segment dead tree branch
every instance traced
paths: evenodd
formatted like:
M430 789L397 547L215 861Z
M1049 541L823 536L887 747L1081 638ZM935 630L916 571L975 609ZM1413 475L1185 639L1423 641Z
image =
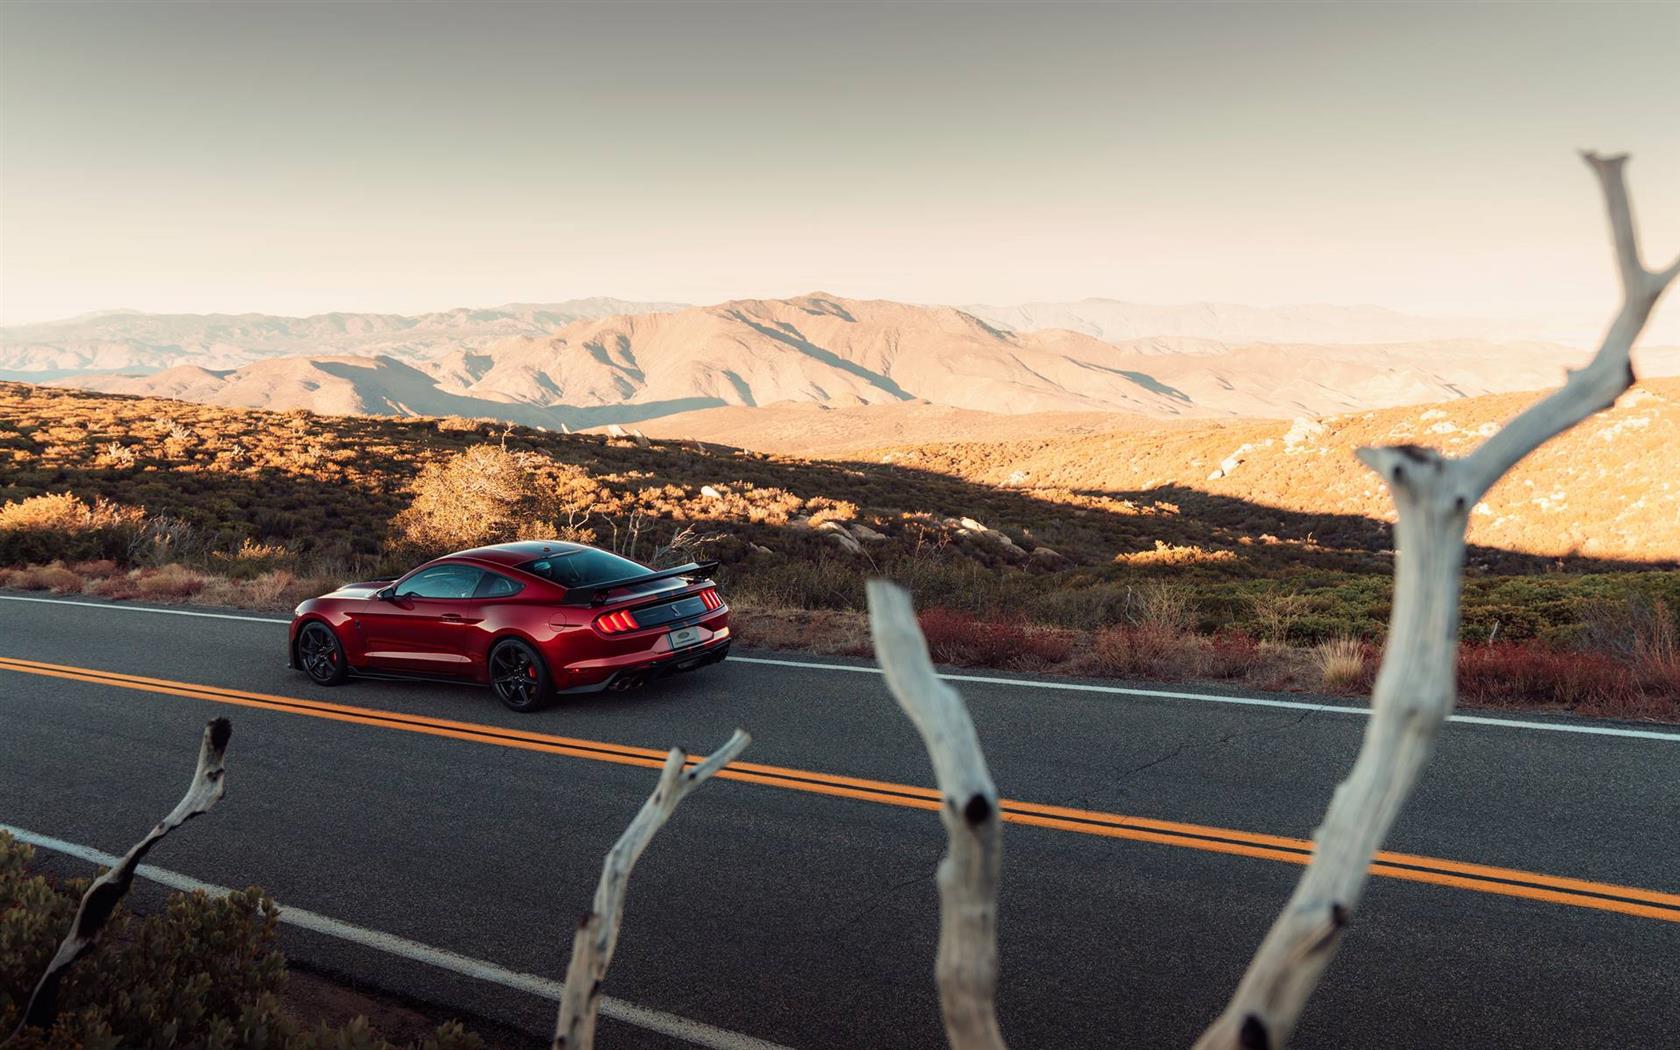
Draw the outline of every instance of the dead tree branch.
M867 587L871 629L875 650L889 688L922 737L933 764L937 784L944 797L941 816L948 834L948 853L939 866L937 878L941 900L941 927L935 970L946 1029L952 1050L1003 1050L1005 1043L996 1015L995 994L999 970L996 923L1001 866L1001 831L997 793L975 730L960 695L936 676L907 591L884 580L871 580Z
M1283 1047L1335 950L1367 882L1369 865L1415 785L1454 703L1462 567L1469 510L1504 473L1541 444L1615 401L1634 381L1629 352L1659 296L1680 271L1680 261L1658 273L1642 265L1622 170L1626 158L1583 155L1599 179L1606 202L1624 296L1622 306L1593 361L1571 374L1563 388L1527 409L1468 456L1457 460L1414 446L1360 449L1359 458L1384 478L1396 503L1396 583L1389 637L1373 690L1372 715L1351 774L1336 790L1315 839L1315 856L1258 950L1225 1011L1195 1044L1201 1050Z
M224 756L231 734L231 723L223 717L211 720L204 731L196 770L189 788L174 809L125 854L117 866L95 879L83 896L71 928L36 985L15 1037L26 1027L35 1027L44 1031L51 1028L57 1016L59 986L67 969L94 946L100 932L131 885L137 866L153 846L167 834L190 819L209 811L222 797L225 791Z
M591 911L583 915L573 942L573 951L564 982L552 1050L592 1050L603 980L616 948L631 870L649 843L684 798L742 752L752 740L748 734L738 729L720 749L686 771L687 754L677 747L670 750L655 789L606 857Z

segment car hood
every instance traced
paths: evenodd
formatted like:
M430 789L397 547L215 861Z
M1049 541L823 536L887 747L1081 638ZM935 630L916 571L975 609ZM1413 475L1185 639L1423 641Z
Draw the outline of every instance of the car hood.
M393 583L392 579L377 580L345 584L322 597L345 598L370 598L381 589Z

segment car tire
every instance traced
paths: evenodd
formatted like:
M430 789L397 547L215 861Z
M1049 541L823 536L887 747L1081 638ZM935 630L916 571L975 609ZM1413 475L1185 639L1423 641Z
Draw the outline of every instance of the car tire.
M296 665L318 685L331 686L343 683L349 676L348 662L342 645L333 630L325 623L313 621L304 626L299 633L295 651Z
M539 653L524 641L508 639L498 643L491 649L487 663L492 690L506 708L526 714L540 709L549 703L553 695L552 682L545 663Z

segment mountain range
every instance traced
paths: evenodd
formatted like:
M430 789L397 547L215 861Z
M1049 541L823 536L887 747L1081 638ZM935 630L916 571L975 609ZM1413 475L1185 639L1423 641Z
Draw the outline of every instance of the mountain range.
M1036 304L988 317L960 308L844 298L819 292L787 299L740 300L702 307L597 300L407 317L343 314L291 320L258 315L195 317L108 314L73 322L6 330L4 365L115 361L121 347L138 347L173 366L139 375L83 372L58 381L107 392L173 397L233 407L296 408L338 414L473 416L554 428L659 422L659 433L691 429L727 441L731 427L712 413L733 411L747 430L778 414L817 441L827 420L789 411L801 405L839 411L831 420L851 432L869 429L870 408L891 407L900 426L925 407L989 414L1103 414L1164 419L1314 416L1552 386L1584 352L1556 344L1447 334L1477 329L1370 308L1150 308L1128 315L1126 303ZM1680 375L1680 350L1642 350L1642 374ZM963 417L964 434L986 430L984 417ZM1099 334L1062 327L1031 327L1040 321L1078 323ZM86 347L99 338L112 350L103 358ZM1122 339L1152 326L1174 330ZM60 356L45 355L53 331ZM740 408L773 409L742 418ZM1256 331L1272 339L1237 338ZM1322 338L1283 341L1288 334ZM13 342L20 330L35 341Z
M152 314L129 310L107 311L61 321L0 328L0 377L33 382L92 372L153 372L185 363L213 369L235 368L265 358L324 354L383 355L418 361L453 349L477 347L518 336L546 334L579 320L681 308L682 304L634 302L609 298L585 298L547 304L513 304L481 309L462 308L410 316L378 313L333 313L296 317L255 314Z

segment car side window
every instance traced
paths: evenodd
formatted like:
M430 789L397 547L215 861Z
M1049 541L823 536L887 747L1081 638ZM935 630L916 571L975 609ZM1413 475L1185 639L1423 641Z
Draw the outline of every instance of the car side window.
M492 572L485 571L473 597L480 599L488 599L506 597L516 594L522 589L522 585L508 578Z
M480 583L483 571L471 566L456 564L444 564L428 568L410 577L399 585L398 597L440 598L445 599L465 599L473 596Z

